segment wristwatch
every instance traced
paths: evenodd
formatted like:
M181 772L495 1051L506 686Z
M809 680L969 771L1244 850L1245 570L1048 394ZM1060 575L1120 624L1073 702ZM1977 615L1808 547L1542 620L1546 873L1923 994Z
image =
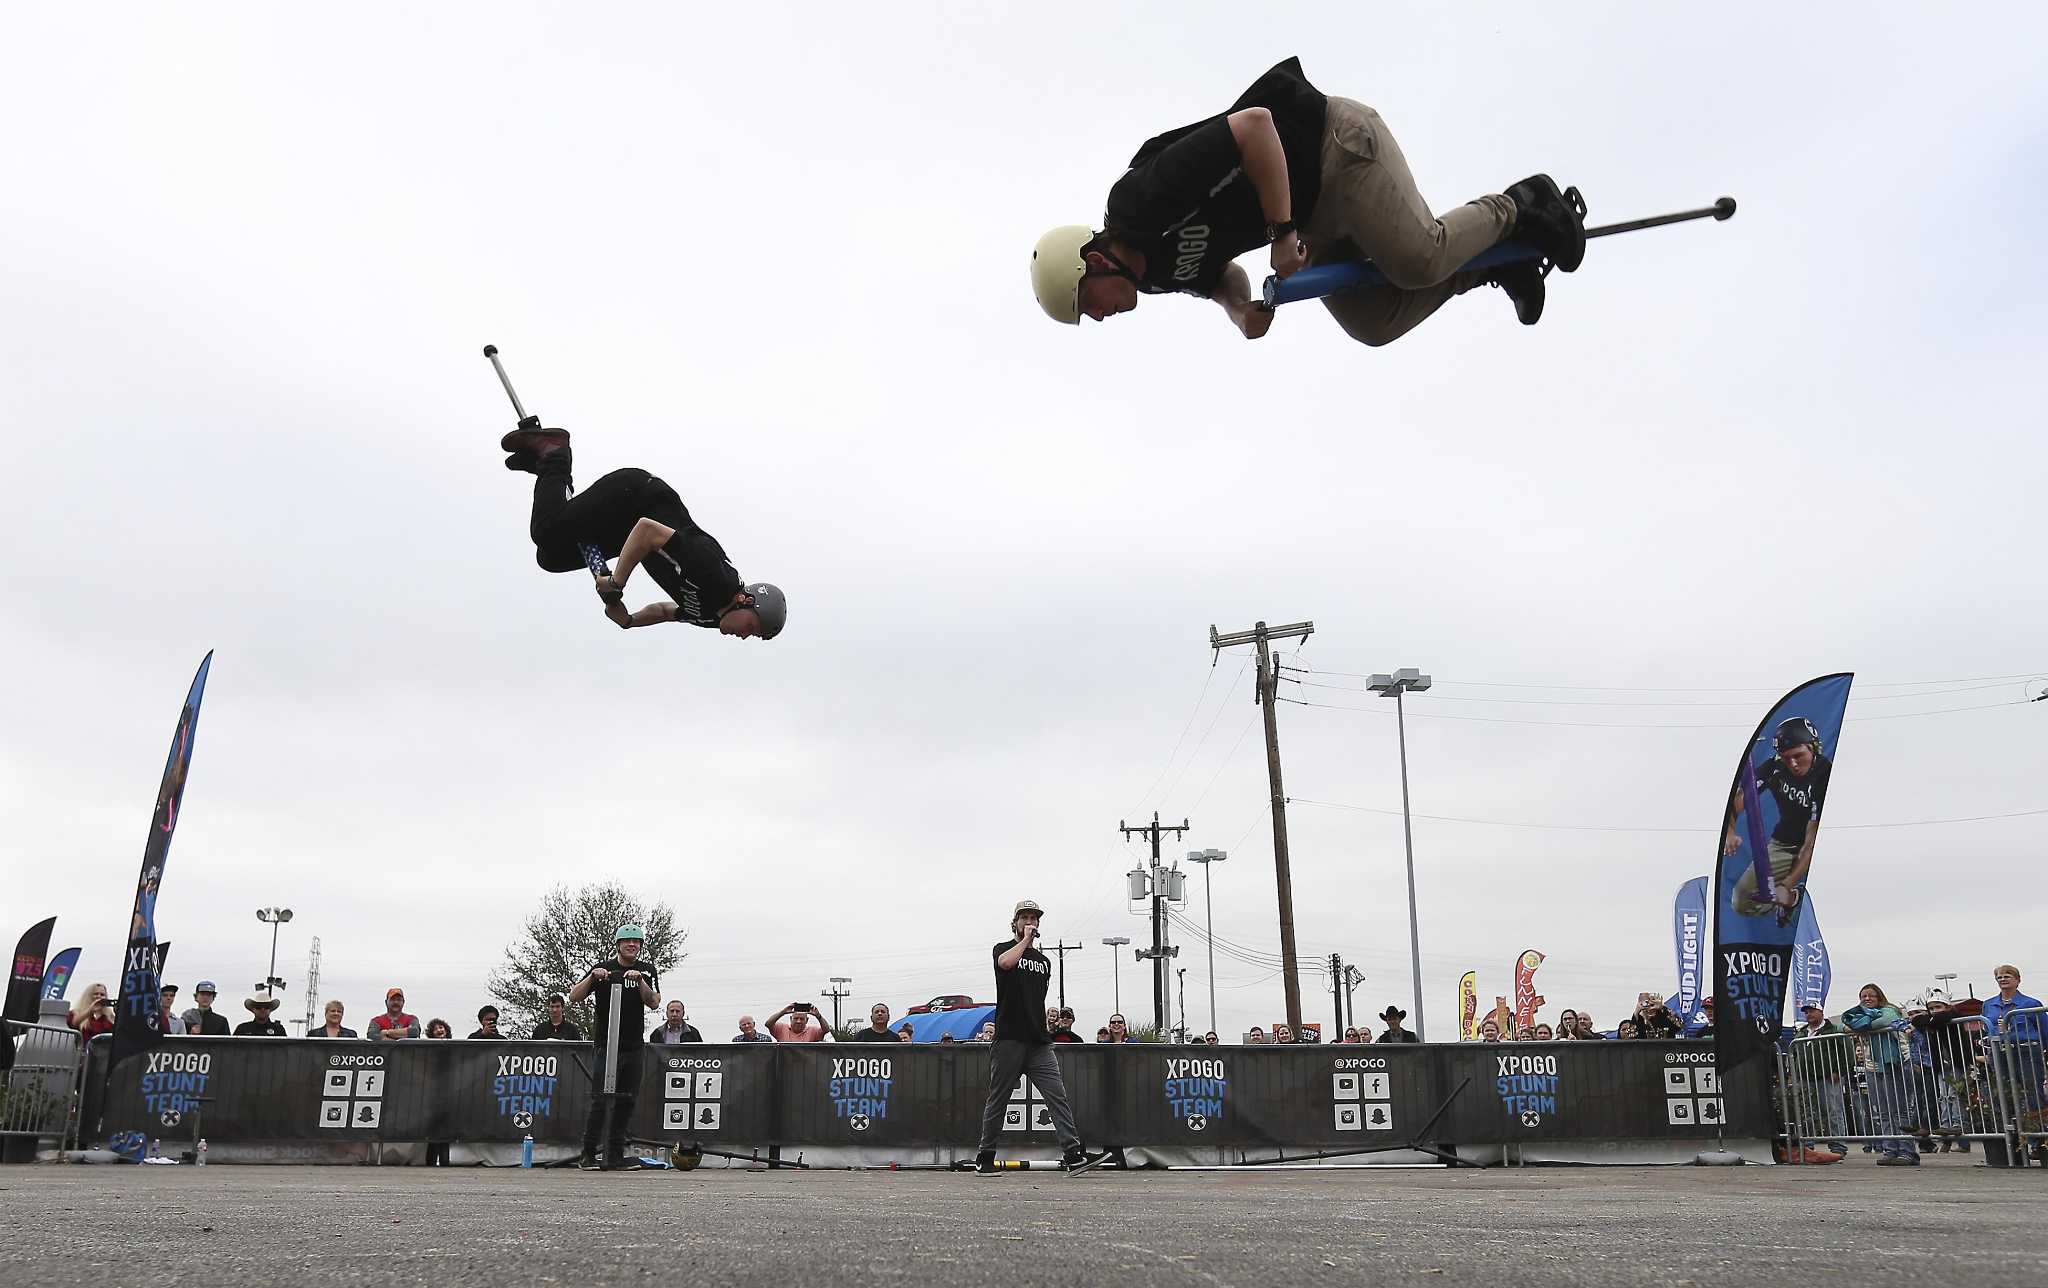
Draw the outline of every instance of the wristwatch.
M1264 229L1269 243L1276 241L1283 235L1297 231L1298 225L1293 219L1269 222Z

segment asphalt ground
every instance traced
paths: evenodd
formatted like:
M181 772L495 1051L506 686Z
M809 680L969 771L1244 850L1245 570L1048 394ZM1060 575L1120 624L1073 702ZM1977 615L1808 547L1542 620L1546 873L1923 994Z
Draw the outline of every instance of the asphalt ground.
M38 1288L61 1285L465 1285L628 1284L807 1285L1187 1285L1384 1284L1522 1286L1815 1282L1955 1288L2048 1284L2048 1172L1991 1170L1951 1155L1911 1170L1852 1163L1825 1167L1250 1170L1215 1172L1012 1173L991 1177L927 1172L713 1171L615 1174L468 1168L17 1166L0 1169L0 1284Z

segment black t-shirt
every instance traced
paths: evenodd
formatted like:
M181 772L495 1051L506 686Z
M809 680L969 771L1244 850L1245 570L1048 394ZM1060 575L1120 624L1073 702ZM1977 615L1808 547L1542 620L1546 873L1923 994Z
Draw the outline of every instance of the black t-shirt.
M565 1018L559 1025L551 1024L543 1020L537 1024L532 1035L533 1040L557 1040L578 1041L582 1040L581 1031L575 1024Z
M1376 1039L1376 1043L1417 1043L1421 1040L1411 1031L1403 1029L1398 1031L1388 1031L1383 1033Z
M683 525L674 525L674 534L665 545L648 556L642 567L676 605L678 622L709 628L717 627L719 613L744 584L717 540L685 517Z
M646 976L646 990L626 986L621 998L621 1031L619 1037L621 1048L642 1046L648 1010L647 997L659 991L658 979L651 965L639 959L629 967L615 957L595 964L591 970L605 969L610 978L594 985L590 994L594 1008L592 1041L600 1047L608 1045L610 990L621 986L623 973L630 968Z
M1266 217L1225 116L1257 105L1271 111L1287 164L1292 220L1302 225L1311 217L1320 192L1320 159L1328 99L1305 79L1298 58L1290 58L1266 72L1224 114L1153 137L1139 149L1126 173L1110 190L1104 227L1137 247L1147 259L1140 288L1150 293L1185 292L1207 296L1214 292L1228 264L1242 253L1266 244Z
M188 1015L187 1020L187 1034L195 1036L227 1036L231 1034L232 1029L227 1017L211 1009L198 1012L199 1019L195 1020Z
M1050 1040L1044 1025L1045 1002L1051 975L1050 960L1033 945L1024 952L1013 969L1003 970L998 963L995 968L997 1003L994 1019L996 1040L1047 1044ZM998 959L1015 946L1015 938L995 944L991 960Z
M1639 1012L1632 1017L1642 1036L1657 1038L1674 1038L1678 1036L1681 1027L1668 1010L1660 1009L1646 1014Z
M873 1043L898 1043L900 1039L896 1032L887 1028L867 1027L855 1033L850 1040L854 1042Z
M1757 770L1757 789L1769 791L1779 805L1779 819L1772 833L1772 840L1784 845L1799 846L1804 844L1808 824L1819 820L1831 771L1831 762L1824 756L1816 754L1812 765L1803 777L1794 777L1776 756Z
M509 1040L508 1035L500 1031L487 1032L479 1028L467 1036L471 1040Z
M284 1037L288 1035L283 1025L275 1020L256 1020L252 1019L235 1027L232 1036L263 1036Z

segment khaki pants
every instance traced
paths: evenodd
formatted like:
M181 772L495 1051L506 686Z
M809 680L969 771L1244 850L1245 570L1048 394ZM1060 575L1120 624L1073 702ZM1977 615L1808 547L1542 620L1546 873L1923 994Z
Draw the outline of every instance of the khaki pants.
M1745 867L1734 888L1733 905L1736 911L1743 915L1760 915L1760 909L1769 906L1772 901L1771 891L1758 892L1754 865ZM1767 852L1774 883L1780 886L1784 885L1796 865L1800 846L1785 844L1774 839L1767 842Z
M1485 282L1486 272L1459 272L1460 267L1504 239L1513 227L1516 207L1506 195L1489 194L1437 218L1417 189L1404 155L1378 112L1353 100L1331 96L1321 156L1321 189L1314 215L1302 230L1313 264L1364 257L1372 259L1391 284L1324 297L1323 304L1352 338L1369 345L1383 345L1408 332L1453 296Z

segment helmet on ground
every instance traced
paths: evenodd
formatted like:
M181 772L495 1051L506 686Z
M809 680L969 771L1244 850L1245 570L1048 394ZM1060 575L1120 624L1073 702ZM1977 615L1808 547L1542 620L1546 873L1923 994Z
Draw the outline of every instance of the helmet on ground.
M642 927L638 924L628 923L619 927L615 935L615 942L629 940L639 940L644 941L646 937Z
M769 583L752 583L743 588L754 601L753 607L761 623L761 639L774 639L783 629L787 617L786 597L779 587Z
M1821 742L1817 729L1810 721L1802 717L1794 717L1781 722L1774 735L1774 749L1781 751L1793 746L1802 745L1811 746L1818 755L1821 748Z
M1034 248L1031 264L1032 287L1038 303L1048 316L1060 323L1078 324L1081 315L1078 299L1079 285L1087 270L1082 251L1094 238L1094 230L1084 225L1065 225L1053 229L1042 236Z

